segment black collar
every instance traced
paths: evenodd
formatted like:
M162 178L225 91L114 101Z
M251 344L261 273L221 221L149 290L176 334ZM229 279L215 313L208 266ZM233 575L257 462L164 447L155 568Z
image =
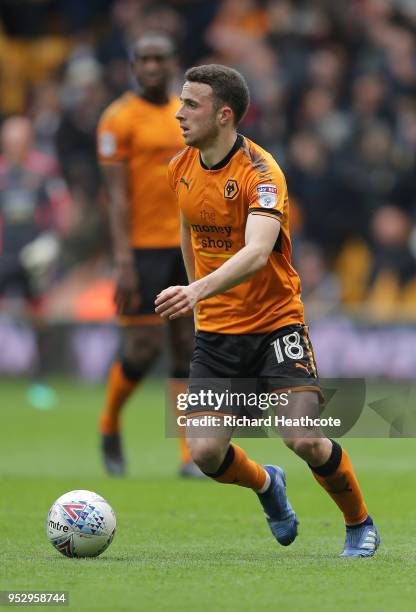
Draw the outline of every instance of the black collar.
M235 154L241 147L243 143L243 135L238 134L235 142L233 146L224 158L219 162L210 168L204 163L202 159L201 154L199 154L200 163L203 168L207 170L218 170L226 166L231 159Z

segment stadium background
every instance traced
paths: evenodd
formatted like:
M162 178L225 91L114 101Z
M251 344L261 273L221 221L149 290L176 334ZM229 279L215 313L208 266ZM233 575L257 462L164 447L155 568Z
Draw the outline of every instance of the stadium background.
M44 312L50 331L49 373L57 375L58 409L39 415L25 404L24 384L36 352L32 334L19 305L3 300L0 312L0 352L2 435L1 453L4 499L13 500L14 516L24 516L19 501L30 503L29 517L43 518L50 502L65 490L82 486L99 490L108 497L122 517L140 516L135 549L126 518L117 545L119 566L103 562L99 571L88 566L89 577L102 587L102 608L106 605L105 579L114 576L113 589L122 596L116 581L135 579L130 559L138 557L151 588L135 592L149 605L158 586L157 571L185 559L177 575L164 574L173 609L181 609L180 577L195 564L201 566L200 595L219 609L231 609L233 571L247 572L245 587L253 590L252 606L268 608L267 590L249 577L257 563L263 577L270 558L258 556L257 524L239 515L240 526L248 529L247 541L231 544L220 561L215 543L228 541L230 525L217 508L233 513L236 493L222 490L212 514L222 524L200 552L180 521L181 512L191 521L213 501L193 485L165 479L174 452L171 440L164 439L162 416L151 407L164 402L159 382L150 383L127 415L132 479L126 485L105 479L98 459L95 420L103 395L102 382L117 346L117 332L113 322L111 263L105 196L95 153L95 128L102 110L125 90L134 87L127 64L129 44L143 31L161 29L172 34L178 45L179 63L176 84L179 91L184 68L196 63L217 62L237 67L248 79L253 101L240 130L276 155L288 178L295 263L301 275L307 316L322 376L355 376L406 381L416 375L416 95L416 3L412 0L209 0L157 2L139 0L2 0L0 7L0 118L21 114L30 118L34 132L34 147L58 160L70 196L61 240L62 253ZM406 524L412 504L410 458L414 452L414 441L378 441L369 445L352 440L358 467L391 541L388 559L368 577L359 572L333 574L327 550L318 554L318 564L312 568L307 539L302 560L287 555L285 569L310 571L306 583L313 591L322 571L327 572L327 599L320 602L321 609L332 609L338 588L344 584L343 604L361 609L347 585L370 579L384 580L384 596L398 596L387 588L396 563L415 563L411 543L393 539ZM45 554L44 535L28 523L18 535L9 531L8 582L1 587L59 588L61 572L59 584L51 579L46 566L57 559L52 550ZM324 545L341 547L335 511L312 501L297 462L281 452L310 516L302 525L320 524ZM221 602L216 602L211 583L203 583L208 569L223 561L228 567L216 584L223 587ZM162 512L165 522L161 528L150 501L163 481L165 498L176 510ZM283 603L299 608L312 602L294 595L295 582L279 585ZM411 609L412 599L405 568L393 587L400 588L401 609ZM155 530L163 541L171 536L171 528L180 534L169 553L149 535ZM88 589L69 566L70 584L88 597ZM28 549L37 551L40 570L34 574ZM163 377L168 358L165 354L154 374ZM395 515L395 533L388 533L388 519ZM131 508L131 491L144 493ZM256 441L251 444L259 456L267 454ZM369 606L373 600L367 592L360 604ZM269 546L268 534L261 532L261 545ZM240 552L244 556L240 565L233 565ZM385 498L386 478L392 499ZM251 608L239 602L238 610Z
M103 377L118 341L112 325L112 286L105 198L95 155L95 127L104 106L133 85L127 61L130 42L143 31L160 28L174 35L179 50L178 90L184 68L200 61L230 64L245 73L252 93L252 104L240 130L276 155L288 178L295 262L301 275L308 319L313 323L311 332L322 374L409 377L416 375L416 338L412 323L416 315L415 152L416 148L415 3L404 0L359 0L346 3L324 1L181 1L162 3L133 0L49 0L1 2L0 67L0 117L21 113L31 118L34 130L34 147L57 158L70 193L70 211L66 213L62 258L44 313L58 334L53 344L64 342L65 351L54 351L50 366L57 370L71 370L90 380ZM0 339L11 348L0 356L0 372L25 372L35 351L28 330L10 324L10 309L2 308Z

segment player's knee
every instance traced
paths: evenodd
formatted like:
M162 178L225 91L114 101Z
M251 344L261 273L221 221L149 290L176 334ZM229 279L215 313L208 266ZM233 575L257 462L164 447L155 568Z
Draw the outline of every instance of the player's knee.
M204 439L191 437L187 436L187 444L193 460L202 471L209 473L216 472L222 460L222 449L215 438Z
M320 448L321 442L319 439L313 438L300 438L286 438L284 441L286 445L296 454L302 458L307 461L313 461L314 457L318 454Z

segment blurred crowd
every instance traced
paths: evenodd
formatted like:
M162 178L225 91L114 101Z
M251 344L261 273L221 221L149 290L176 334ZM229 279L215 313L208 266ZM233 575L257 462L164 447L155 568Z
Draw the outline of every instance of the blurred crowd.
M81 317L108 316L107 309L97 312L96 290L111 299L111 263L104 191L95 153L95 130L101 111L127 89L135 88L128 64L131 43L145 30L164 30L172 35L178 47L178 92L184 69L196 63L223 63L239 69L246 77L253 97L240 131L273 153L286 173L291 201L291 223L296 264L302 277L303 294L311 309L315 306L320 312L341 307L380 318L416 316L416 0L173 0L162 2L137 0L1 0L0 9L0 117L5 128L9 116L23 116L30 119L32 133L31 148L57 162L67 186L69 204L62 205L61 234L62 238L61 261L53 303L57 315L64 313L72 295L85 286Z

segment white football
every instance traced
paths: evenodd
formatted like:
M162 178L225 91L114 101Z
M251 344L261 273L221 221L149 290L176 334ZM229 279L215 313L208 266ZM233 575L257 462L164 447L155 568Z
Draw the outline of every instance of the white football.
M116 518L113 510L107 501L96 493L86 490L75 490L64 494L55 501L49 510L46 527L48 539L57 550L67 557L96 557L106 550L112 541L115 533L116 525Z

